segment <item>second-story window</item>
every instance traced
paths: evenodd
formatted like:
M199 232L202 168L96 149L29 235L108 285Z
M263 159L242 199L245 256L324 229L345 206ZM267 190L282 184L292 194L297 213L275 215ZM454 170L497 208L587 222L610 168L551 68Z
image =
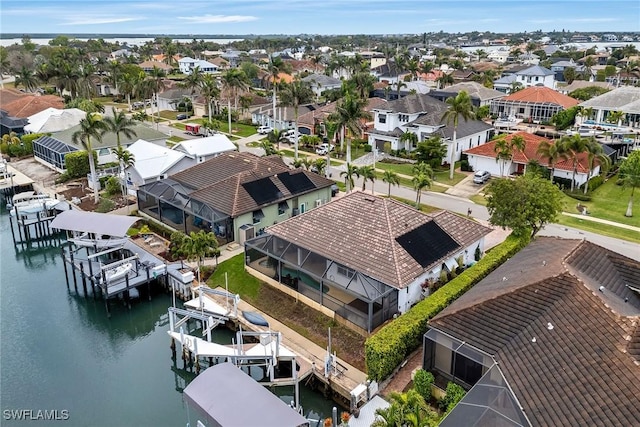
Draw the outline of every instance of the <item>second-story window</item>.
M379 123L386 123L386 114L380 114L379 113L378 118Z

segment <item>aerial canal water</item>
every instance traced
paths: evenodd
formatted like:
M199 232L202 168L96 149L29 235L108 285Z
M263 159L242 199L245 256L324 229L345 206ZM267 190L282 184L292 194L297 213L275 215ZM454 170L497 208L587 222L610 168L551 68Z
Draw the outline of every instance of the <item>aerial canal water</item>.
M143 426L186 426L187 418L181 392L196 375L183 369L182 360L172 361L169 345L167 308L171 305L171 296L160 292L154 294L150 302L145 298L135 303L130 310L117 301L111 303L111 318L107 317L103 300L84 296L80 282L77 296L72 283L67 290L61 254L58 243L14 247L6 209L0 215L0 410L0 426L47 425L53 423L66 426ZM333 403L301 385L301 402L307 417L318 419L329 417ZM213 341L230 344L233 334L224 328L217 328ZM288 404L292 399L293 387L274 390ZM60 421L17 421L20 416L27 419L56 418Z

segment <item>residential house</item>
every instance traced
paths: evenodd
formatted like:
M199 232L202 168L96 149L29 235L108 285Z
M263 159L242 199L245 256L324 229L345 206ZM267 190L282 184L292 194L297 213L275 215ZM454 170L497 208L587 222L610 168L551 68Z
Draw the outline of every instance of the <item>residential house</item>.
M127 182L127 187L130 193L135 195L139 186L164 179L173 174L188 168L196 164L195 159L188 156L183 152L171 149L165 146L139 139L126 149L134 156L135 160L133 166L127 167L125 171Z
M603 41L608 42L617 42L618 40L618 39L617 35L608 33L607 34L603 34L602 39Z
M446 101L446 99L457 96L458 93L465 90L471 98L473 106L476 107L490 105L491 101L504 98L505 97L505 93L488 88L481 84L476 82L463 82L441 89L437 89L429 91L428 95L441 101Z
M510 57L510 50L506 47L501 47L497 49L493 49L487 56L487 59L493 61L500 63L506 63Z
M53 133L65 130L79 124L81 120L85 119L87 114L85 111L75 108L64 109L48 108L27 118L30 123L24 127L24 131L31 134L38 133Z
M256 124L269 126L278 130L284 130L293 129L295 126L295 108L291 107L277 106L275 110L272 108L272 104L266 104L255 109L251 112L252 122ZM299 117L315 109L314 105L308 104L310 105L302 105L298 107L298 117ZM303 133L303 129L299 129L299 133Z
M24 93L15 89L4 89L0 91L0 109L5 111L9 117L13 117L19 119L25 119L49 108L64 109L64 101L61 96L53 95L42 95L39 93Z
M342 87L342 80L329 76L322 74L311 74L301 79L303 83L304 82L309 84L312 90L318 98L322 96L323 92L330 90L339 89Z
M145 61L138 64L139 67L146 73L150 73L155 68L159 69L163 71L167 74L173 73L174 67L163 62L158 61L154 61Z
M227 61L229 65L230 68L234 68L238 67L241 57L241 55L245 53L243 52L231 49L227 49L225 52L220 55L220 57Z
M465 151L470 165L474 170L486 170L494 176L511 176L524 174L528 164L532 161L536 161L540 166L549 167L549 161L537 152L542 142L552 143L545 138L525 132L517 132L505 136L505 141L510 142L514 137L518 136L524 139L525 146L524 150L514 149L511 159L499 160L496 148L496 139L490 141L485 144ZM583 185L589 178L600 174L600 165L596 163L594 170L590 172L587 153L580 153L577 158L575 181L577 186ZM573 176L573 159L560 160L554 164L554 177L571 180Z
M597 87L609 90L613 90L615 86L607 82L588 81L580 80L574 80L571 84L563 86L558 84L557 91L564 95L568 95L572 92L579 89L583 89L589 87Z
M28 123L28 119L24 118L18 118L10 116L6 111L0 109L0 136L7 134L15 133L16 135L20 136L24 134L24 128Z
M260 233L268 226L305 212L331 200L331 187L334 182L318 174L299 169L290 169L279 156L259 157L249 153L227 152L174 174L167 178L140 186L137 192L139 212L172 228L185 232L202 230L214 232L221 242L241 242Z
M49 136L43 136L33 141L34 155L35 160L63 174L66 169L64 158L69 152L85 150L81 144L74 143L72 137L75 132L79 130L80 125L76 125L63 131L57 132ZM97 165L101 165L117 161L116 157L113 153L113 149L117 146L117 138L115 133L110 132L103 135L100 141L92 139L91 144L93 149L97 155ZM123 134L120 135L120 142L122 146L127 147L131 145L140 138L162 146L166 145L167 135L142 124L137 124L132 129L136 134L130 138Z
M220 71L228 70L230 67L230 62L225 59L221 57L214 57L216 58L212 58L209 62L215 65L218 69Z
M157 95L157 105L160 111L166 110L171 111L177 111L177 105L186 98L191 99L193 96L188 88L173 87L169 89L165 90Z
M211 74L218 73L218 68L216 65L209 62L205 60L195 59L188 57L183 57L178 62L179 68L181 72L188 75L191 74L196 67L204 74Z
M451 159L452 151L454 160L459 160L463 150L483 144L490 139L493 127L481 121L473 119L459 121L457 129L457 137L455 147L453 143L453 126L447 125L441 121L443 114L448 110L448 105L426 94L407 95L409 96L392 101L388 101L373 109L374 117L374 128L369 130L368 144L383 152L385 143L390 143L392 150L404 149L410 151L416 149L418 145L410 146L405 142L399 142L403 132L412 132L418 136L418 143L435 136L440 136L447 147L447 153L443 161L447 162Z
M548 123L554 115L560 111L570 108L579 104L579 101L545 86L533 86L510 94L504 98L491 101L490 108L490 113L500 116L515 117L529 122L540 123Z
M556 82L565 82L564 72L569 68L574 68L576 76L583 75L586 71L585 67L575 62L570 58L568 59L563 59L557 60L550 65L550 69L554 72ZM585 77L585 79L590 80L595 80L595 75L592 69L591 75Z
M502 92L509 93L514 82L520 83L520 85L524 88L535 86L544 86L551 89L555 89L555 83L554 72L541 66L537 65L516 72L512 75L508 75L494 81L494 89Z
M237 151L238 147L224 134L219 133L203 138L189 139L181 141L171 148L174 150L185 153L189 157L194 159L195 163L201 163L226 152Z
M518 56L518 61L524 64L533 65L538 65L540 61L540 57L538 55L531 53L525 53Z
M627 126L636 130L640 130L640 88L629 86L623 86L601 95L580 103L580 107L593 109L593 115L595 123L603 128L609 126ZM620 123L611 124L607 123L610 114L616 111L624 112L624 116Z
M429 329L424 337L423 367L440 378L454 381L470 391L438 425L444 427L471 425L479 427L499 426L621 426L640 425L638 398L640 394L640 263L584 240L566 240L549 237L538 238L494 271L428 322Z
M460 70L456 69L450 74L453 79L455 83L468 82L472 81L475 76L477 75L475 71L471 69Z
M491 230L472 220L447 211L425 214L402 202L357 191L353 192L308 212L266 228L264 234L245 242L246 268L250 273L332 317L336 320L364 333L370 332L399 313L403 313L420 300L427 285L438 280L440 275L470 264L484 252L484 238Z

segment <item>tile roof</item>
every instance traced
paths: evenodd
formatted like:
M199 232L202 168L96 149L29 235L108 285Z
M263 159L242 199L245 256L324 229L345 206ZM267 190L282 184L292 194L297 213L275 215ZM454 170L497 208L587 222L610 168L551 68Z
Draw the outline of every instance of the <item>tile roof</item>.
M502 101L541 103L550 103L562 106L566 109L578 105L580 101L563 94L544 86L533 86L515 92L502 99Z
M616 111L623 111L626 113L640 113L640 87L624 86L590 99L579 105L586 108L591 107L595 109L602 109Z
M488 234L490 230L474 221L443 210L432 214L424 214L405 204L394 200L355 191L339 199L307 212L267 228L266 232L287 240L396 288L404 288L422 274ZM421 266L395 239L429 222L434 222L457 243L456 249L438 255L437 260L427 267Z
M537 151L539 146L543 141L552 142L546 138L522 131L507 135L503 138L509 141L515 136L521 136L525 141L525 149L522 151L516 148L513 153L512 161L516 163L525 164L532 160L536 160L542 166L548 166L548 159L538 154ZM496 142L498 138L481 145L464 151L465 154L491 158L495 159L497 155L495 151ZM589 171L587 153L579 153L578 158L577 171L580 173L586 173ZM573 171L573 166L572 161L568 159L559 161L554 165L555 169Z
M582 271L576 270L575 275L568 271L563 261L585 245L582 241L538 237L535 241L497 269L429 322L431 326L450 334L492 355L499 365L532 424L537 426L640 425L638 406L640 394L640 369L634 359L640 351L637 346L640 327L637 318L621 317L604 304L598 292L593 292L581 281ZM639 262L629 260L639 268Z
M248 153L233 152L223 154L173 175L170 178L185 186L195 190L188 196L194 199L199 200L222 213L235 217L284 200L322 188L330 187L334 182L320 175L300 169L291 170L278 156L259 157ZM294 179L301 174L307 178L302 178L309 185L302 188L286 187L286 177ZM251 183L266 188L274 190L273 198L266 197L263 201L260 197L260 187L257 194L252 192Z
M3 103L2 109L6 111L10 116L18 118L26 118L49 108L64 109L64 102L61 97L54 95L40 95L29 94L17 98L6 104Z
M4 106L18 99L30 95L26 93L14 88L2 88L0 91L0 108L4 110Z

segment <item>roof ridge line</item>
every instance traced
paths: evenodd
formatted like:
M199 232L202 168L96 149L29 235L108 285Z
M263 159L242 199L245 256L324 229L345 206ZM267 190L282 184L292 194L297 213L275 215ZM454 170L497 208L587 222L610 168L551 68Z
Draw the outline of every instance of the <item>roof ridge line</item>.
M398 261L398 257L396 251L396 246L391 243L391 251L395 268L394 274L396 277L397 283L400 284L402 283L402 279L398 268L399 264ZM389 234L390 237L395 240L392 233L392 229L390 221L390 216L388 206L387 199L382 199L384 208L385 216L386 221Z

